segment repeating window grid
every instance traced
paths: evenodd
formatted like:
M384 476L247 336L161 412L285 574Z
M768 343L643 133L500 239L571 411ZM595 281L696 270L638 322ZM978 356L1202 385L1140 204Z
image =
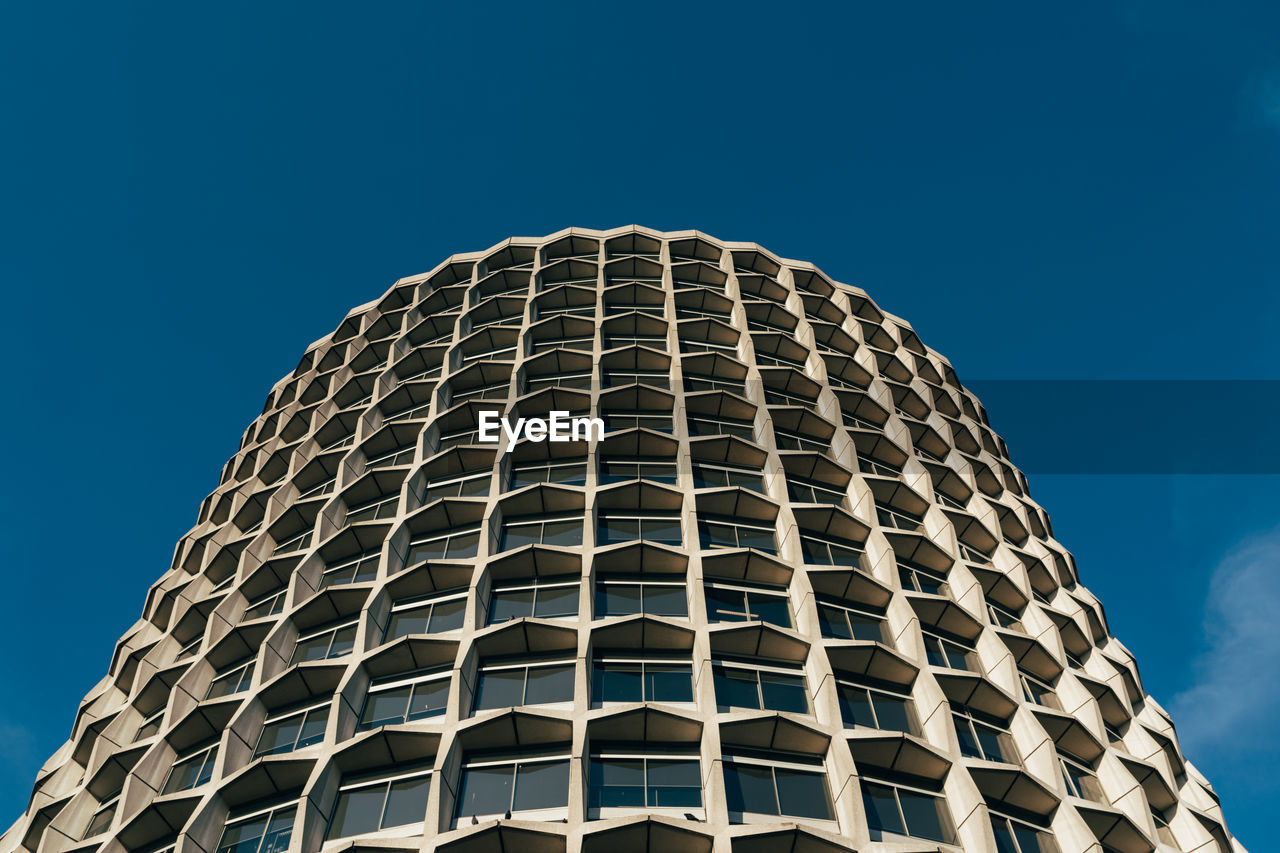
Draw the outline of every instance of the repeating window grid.
M981 560L981 561L986 562L987 558L983 555L978 554L976 558L971 554L965 556L968 556L975 561ZM989 613L992 617L993 621L1000 622L1003 617L998 617L993 613ZM1042 594L1037 590L1034 591L1038 599L1042 598ZM329 484L329 490L332 491L332 484ZM972 552L975 554L978 552Z

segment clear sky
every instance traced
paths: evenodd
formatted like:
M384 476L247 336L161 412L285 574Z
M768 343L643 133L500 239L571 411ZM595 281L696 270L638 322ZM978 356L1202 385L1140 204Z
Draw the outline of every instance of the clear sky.
M0 280L4 301L3 491L0 495L0 641L0 824L23 809L36 769L66 736L79 698L105 673L115 639L129 626L271 385L353 306L376 297L395 279L512 235L541 235L567 226L697 228L727 240L753 240L866 289L972 379L1280 379L1276 234L1280 195L1280 3L1103 2L1095 3L585 4L278 3L8 4L0 15ZM1233 831L1261 851L1280 788L1280 744L1268 712L1280 702L1280 545L1277 476L1031 475L1031 485L1123 641L1137 654L1146 688L1173 712L1187 753L1217 786ZM1220 422L1223 436L1270 430L1244 407L1215 411L1174 399L1169 418Z

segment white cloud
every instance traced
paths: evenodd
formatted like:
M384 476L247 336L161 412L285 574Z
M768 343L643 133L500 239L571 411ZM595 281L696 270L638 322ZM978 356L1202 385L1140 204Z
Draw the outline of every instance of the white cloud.
M1264 741L1273 740L1273 713L1280 704L1280 590L1280 528L1245 542L1225 557L1214 571L1205 608L1205 629L1208 646L1193 664L1197 683L1173 698L1170 709L1185 749L1194 756L1226 758L1232 753L1255 752Z

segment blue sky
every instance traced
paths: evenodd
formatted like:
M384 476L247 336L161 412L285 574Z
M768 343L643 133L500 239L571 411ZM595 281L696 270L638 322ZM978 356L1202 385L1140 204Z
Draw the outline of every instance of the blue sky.
M509 235L638 223L662 229L698 228L728 240L754 240L865 289L951 359L964 379L1279 379L1277 223L1280 176L1280 5L1219 2L1024 4L540 4L523 7L399 4L29 4L0 12L0 78L6 129L0 136L0 279L7 322L0 353L9 370L0 437L9 451L0 503L0 565L11 591L0 603L0 691L0 823L20 812L39 764L65 738L78 700L105 671L115 639L128 627L274 380L292 369L304 347L398 277L426 270L452 252L481 249ZM1139 662L1147 689L1174 711L1187 752L1219 789L1232 830L1259 850L1279 787L1280 745L1261 710L1279 701L1280 641L1268 627L1280 597L1277 476L1031 475L1031 487ZM1220 421L1223 436L1275 428L1240 411L1202 411L1188 401L1172 417ZM1232 663L1249 648L1251 672Z

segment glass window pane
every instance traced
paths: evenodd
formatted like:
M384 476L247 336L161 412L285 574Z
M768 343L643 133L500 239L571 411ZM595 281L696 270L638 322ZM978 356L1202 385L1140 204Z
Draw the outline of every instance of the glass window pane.
M648 585L643 588L644 606L644 613L655 615L677 617L687 617L687 600L685 587Z
M597 686L596 694L598 701L633 702L643 701L643 688L641 667L637 665L617 664L602 664L597 666L595 678Z
M991 820L993 832L998 853L1020 853L1005 819L992 816ZM1036 847L1030 847L1031 853L1040 853Z
M661 702L693 702L691 666L657 665L650 664L645 669L645 695L648 701Z
M332 637L328 633L308 639L301 640L297 643L291 663L324 659L328 653Z
M459 816L466 816L504 814L511 806L512 787L514 775L514 768L511 764L493 767L468 768L464 771L460 788L458 811Z
M444 713L449 691L449 680L445 678L414 685L413 700L409 703L407 721L411 721L438 715Z
M679 519L645 518L642 523L643 538L648 541L664 543L681 543L681 528Z
M574 689L574 665L562 665L564 666L529 667L524 702L529 705L572 701Z
M820 605L818 609L820 621L820 629L822 636L835 639L853 639L853 634L846 621L845 611L839 608L824 605Z
M823 774L776 768L775 773L781 814L819 819L829 819L833 817Z
M392 690L370 693L366 702L361 721L361 728L365 729L403 722L405 717L412 688L410 685Z
M600 526L599 537L599 544L604 545L634 540L639 538L639 519L605 518Z
M295 749L300 749L318 743L323 740L328 717L328 706L307 712L305 721L300 731Z
M943 843L950 843L949 832L944 831L946 820L941 811L944 806L940 799L899 788L899 798L906 823L907 833L909 835Z
M415 608L399 611L392 613L387 632L387 639L389 640L415 634L424 634L428 632L428 626L431 610L431 605L424 605Z
M647 763L648 806L653 807L680 808L696 808L702 806L700 771L700 763L695 760L683 760L649 759Z
M887 833L906 834L898 809L894 789L886 786L864 781L862 785L863 803L870 829Z
M425 818L426 805L430 789L430 775L393 782L388 796L381 827L386 828L422 822Z
M328 658L334 658L349 653L354 647L356 631L356 627L353 625L338 630L335 634L328 654Z
M785 597L752 593L748 593L748 601L751 612L758 619L765 622L783 627L791 627L791 617L789 603Z
M525 673L524 669L481 672L477 689L476 710L484 710L517 706L523 704L524 685Z
M600 616L622 616L636 614L641 612L641 589L639 585L609 584L601 586L600 611Z
M709 621L744 621L747 617L743 591L717 587L706 587L705 594Z
M517 775L515 802L513 810L521 811L567 807L569 772L569 761L560 761L520 765Z
M592 807L640 807L645 805L644 762L638 759L592 759L590 772L592 803Z
M804 713L808 712L807 696L802 677L762 672L760 676L761 688L764 708L771 710Z
M754 671L750 671L715 667L713 671L717 704L721 709L734 708L760 709L760 703L757 676Z
M277 811L272 816L258 853L283 853L288 847L295 815L295 809L291 808L283 812Z
M725 763L724 770L727 804L729 812L745 812L772 815L779 814L777 804L771 768L750 765Z
M883 729L911 733L912 729L908 700L901 698L873 692L872 697L875 706L879 727Z
M340 793L327 835L328 838L339 838L375 832L378 830L385 799L386 785L379 785L347 791Z
M550 618L577 615L579 589L575 586L541 589L537 591L534 615L540 618Z
M865 690L845 685L839 685L839 699L842 717L846 726L861 726L874 728L878 726L872 705Z
M219 844L219 853L254 853L267 826L267 815L227 826Z
M555 522L547 522L544 527L543 540L544 544L559 546L574 546L582 544L582 520L567 520Z
M255 755L263 755L284 753L292 751L303 722L302 714L265 726L261 735Z
M533 612L534 590L521 590L497 591L493 594L490 621L495 624L514 619L532 616Z
M465 611L466 599L461 598L449 601L436 603L431 614L429 632L434 633L460 629L463 625Z

